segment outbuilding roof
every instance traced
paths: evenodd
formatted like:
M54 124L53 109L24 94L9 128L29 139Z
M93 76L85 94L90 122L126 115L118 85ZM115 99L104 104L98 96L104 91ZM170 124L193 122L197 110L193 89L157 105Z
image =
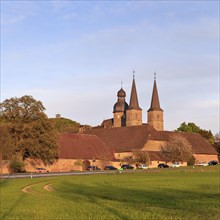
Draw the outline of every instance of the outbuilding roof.
M96 158L94 159L115 160L113 152L101 139L94 135L83 134L67 133L62 133L64 134L60 134L59 139L60 149L59 158L64 159L91 159Z
M163 131L158 131L154 132L150 132L152 133L149 135L149 140L162 141L167 141L174 135L180 135L182 136L191 144L193 153L200 154L212 154L217 155L218 153L212 145L204 138L199 134L198 133L182 132Z

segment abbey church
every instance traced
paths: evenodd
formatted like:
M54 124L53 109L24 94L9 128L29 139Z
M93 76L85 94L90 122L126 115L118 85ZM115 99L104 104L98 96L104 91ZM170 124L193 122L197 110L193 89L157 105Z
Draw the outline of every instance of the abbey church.
M102 169L107 165L112 165L118 168L125 162L125 158L132 157L133 152L138 151L145 151L149 154L150 162L149 167L152 168L157 167L159 163L172 163L162 156L161 147L170 140L170 138L176 135L182 136L191 146L193 155L197 162L208 162L212 160L218 160L218 153L210 143L199 134L195 133L183 132L165 131L164 128L163 110L160 106L159 97L156 80L156 76L154 76L151 104L148 110L145 114L147 118L147 122L145 125L142 121L142 110L139 105L137 89L136 88L135 78L133 75L129 105L126 101L126 92L121 88L117 93L117 101L113 107L113 117L105 120L99 126L93 127L85 127L77 133L60 133L59 138L60 151L58 161L51 165L46 167L45 168L51 172L70 171L79 170L79 171L86 170L88 166L93 165L100 167ZM26 161L26 170L32 172L33 172L36 166L39 167L36 161ZM187 162L182 162L182 166L186 166ZM41 162L41 166L44 167L44 166Z
M102 126L106 128L107 127L113 127L136 126L142 125L142 110L139 106L135 80L134 75L131 90L130 101L129 106L125 100L126 94L122 87L118 92L117 95L118 99L113 108L113 119L110 119L103 121ZM147 113L147 124L152 126L155 130L161 131L164 129L163 122L163 111L160 107L159 99L158 94L156 82L156 75L154 78L154 82L152 96L151 105Z
M148 152L150 159L150 167L157 167L158 164L162 162L168 162L161 152L161 147L175 135L180 135L190 143L193 154L197 162L203 161L218 160L218 154L211 144L199 134L183 132L164 131L163 109L160 106L159 98L156 80L156 73L154 77L153 89L152 93L151 104L146 114L147 120L147 124L142 123L142 110L138 102L138 96L134 75L133 78L129 106L126 100L126 92L121 88L117 94L117 101L113 107L113 118L104 120L100 126L95 127L86 130L81 133L85 134L95 136L101 139L108 147L113 154L115 159L118 161L122 161L127 157L131 157L133 152L139 150ZM186 166L186 162L182 164Z

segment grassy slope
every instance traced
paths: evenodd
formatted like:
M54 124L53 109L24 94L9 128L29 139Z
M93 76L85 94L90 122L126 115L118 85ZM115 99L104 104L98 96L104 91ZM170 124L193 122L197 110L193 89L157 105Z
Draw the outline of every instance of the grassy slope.
M166 169L131 173L127 174L117 174L86 176L76 176L51 178L4 180L1 183L1 219L60 219L144 219L207 219L218 220L220 215L219 188L219 167L194 168ZM21 188L31 184L35 184L29 189L30 193L22 193ZM45 191L43 187L49 183L55 189L51 192Z

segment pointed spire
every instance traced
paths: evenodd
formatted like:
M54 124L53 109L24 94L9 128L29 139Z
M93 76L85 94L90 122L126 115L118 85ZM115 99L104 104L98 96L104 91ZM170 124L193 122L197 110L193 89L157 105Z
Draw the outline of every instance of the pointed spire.
M163 111L160 107L159 98L157 89L156 80L156 73L154 73L154 80L153 91L152 96L150 109L147 111Z
M140 110L142 109L139 107L137 94L135 80L134 70L133 73L133 79L131 93L130 100L129 109L133 109Z

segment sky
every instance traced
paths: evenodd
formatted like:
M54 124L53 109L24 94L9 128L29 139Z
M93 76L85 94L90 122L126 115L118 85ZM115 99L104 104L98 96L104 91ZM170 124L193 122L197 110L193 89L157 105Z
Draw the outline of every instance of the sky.
M211 130L214 135L220 130L219 119L219 32L220 28L219 19L219 1L198 1L106 1L52 1L48 0L37 1L1 0L1 102L9 98L30 95L42 102L46 109L47 117L54 117L58 112L63 117L74 120L82 124L99 125L104 119L113 118L113 106L117 100L117 92L122 86L126 93L126 101L129 102L134 69L139 104L142 109L143 124L147 122L147 111L150 106L154 77L153 73L157 72L157 84L161 108L164 110L164 124L165 130L174 130L179 127L182 122L194 122L203 129Z

